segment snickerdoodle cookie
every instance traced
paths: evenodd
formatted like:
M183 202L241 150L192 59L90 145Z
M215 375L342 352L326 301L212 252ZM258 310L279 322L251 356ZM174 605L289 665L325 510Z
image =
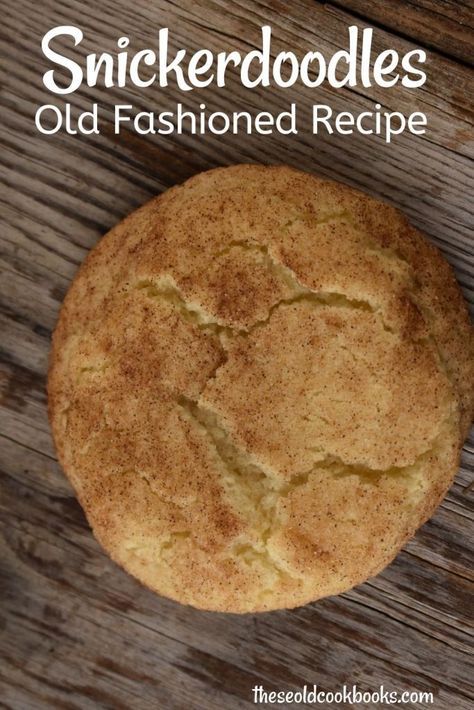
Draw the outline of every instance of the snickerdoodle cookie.
M204 173L150 201L110 231L89 255L68 291L54 336L49 381L50 416L60 460L76 491L97 537L112 558L156 592L197 607L223 611L246 612L296 606L347 589L380 571L439 505L457 470L460 450L472 418L474 370L473 331L453 272L437 250L396 210L347 187L285 167L239 166Z

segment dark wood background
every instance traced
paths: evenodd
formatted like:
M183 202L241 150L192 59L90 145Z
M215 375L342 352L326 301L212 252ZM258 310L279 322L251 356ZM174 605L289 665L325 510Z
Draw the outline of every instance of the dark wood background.
M474 6L470 0L339 0L332 2L261 0L154 1L7 0L2 3L0 30L2 53L0 164L1 173L0 304L0 448L2 536L0 554L0 706L22 710L44 708L251 708L251 687L261 683L269 689L290 689L313 683L332 691L345 683L374 691L382 683L387 689L433 690L438 709L468 710L474 699L472 652L472 476L474 460L472 442L466 444L460 472L441 508L382 574L349 593L292 611L242 616L202 613L156 597L114 565L97 545L55 458L46 415L45 379L50 338L59 307L77 266L104 232L149 197L205 168L243 161L282 162L345 181L398 205L438 244L455 269L467 299L473 302L473 88L472 76ZM73 24L82 28L86 38L75 54L115 50L117 37L128 34L135 49L154 45L159 27L170 27L172 47L250 50L259 40L261 24L273 25L275 53L286 47L302 53L317 47L329 56L346 41L347 25L374 26L376 51L389 47L405 52L421 45L429 50L427 83L420 89L339 89L242 90L236 77L226 89L196 91L184 98L190 109L204 101L211 110L284 110L292 100L309 126L311 103L330 103L335 110L369 110L377 100L391 110L427 112L430 128L425 137L403 135L388 146L378 137L312 136L309 131L290 137L203 136L141 137L128 130L117 137L106 120L100 136L40 136L33 125L36 106L53 101L40 79L47 67L40 49L41 36L54 25ZM113 103L132 103L136 110L164 110L183 98L172 85L169 89L82 89L68 99L80 110L98 100L109 120Z

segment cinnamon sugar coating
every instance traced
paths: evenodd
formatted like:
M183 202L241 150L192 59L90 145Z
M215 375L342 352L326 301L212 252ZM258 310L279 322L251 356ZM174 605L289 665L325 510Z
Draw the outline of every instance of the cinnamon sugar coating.
M436 508L453 480L474 409L474 335L463 300L450 267L437 250L396 210L350 188L285 167L242 165L205 172L153 199L111 230L88 255L66 296L54 334L48 386L50 418L59 458L79 497L96 536L112 558L154 591L195 607L222 611L249 612L297 606L327 595L340 593L381 570Z

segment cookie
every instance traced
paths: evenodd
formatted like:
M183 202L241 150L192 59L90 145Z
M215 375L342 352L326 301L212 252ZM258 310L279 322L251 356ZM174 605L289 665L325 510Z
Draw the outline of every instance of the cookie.
M205 172L151 200L110 231L89 254L67 294L53 338L48 387L50 419L60 462L72 483L98 540L115 561L157 593L199 608L233 612L251 612L293 607L347 590L383 569L440 503L458 470L460 451L472 419L474 402L474 338L466 307L449 265L437 250L397 210L348 187L286 167L239 165Z

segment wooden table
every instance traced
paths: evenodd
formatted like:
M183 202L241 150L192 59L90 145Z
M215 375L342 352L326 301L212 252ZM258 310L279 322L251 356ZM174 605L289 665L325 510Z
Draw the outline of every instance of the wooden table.
M472 621L472 442L465 447L460 473L440 509L382 574L348 593L292 611L242 616L202 613L154 596L111 562L95 542L79 506L55 459L46 413L45 379L50 338L61 302L77 266L104 232L151 196L201 170L242 161L283 162L350 183L399 206L438 244L454 267L467 299L473 301L472 164L473 85L469 65L472 56L474 15L472 1L342 0L327 2L264 0L147 1L5 0L0 29L5 72L1 84L2 124L1 138L0 423L1 508L3 535L1 545L0 706L22 710L44 708L251 708L253 685L286 690L316 683L325 690L337 690L345 683L368 691L380 688L433 691L436 708L473 708ZM251 50L266 22L274 28L275 52L288 47L302 53L316 47L328 56L344 43L348 25L374 26L376 51L390 46L404 53L416 45L428 48L428 82L420 89L304 89L243 90L235 77L225 90L202 89L184 98L191 109L205 101L210 110L283 110L294 100L303 116L309 117L311 103L330 103L335 110L372 108L377 100L391 110L426 112L430 127L424 138L404 134L388 145L375 136L313 136L308 129L295 136L140 136L129 130L115 137L110 122L113 103L130 103L138 110L163 110L183 98L174 86L159 90L85 88L69 97L77 111L98 100L107 119L99 136L40 135L33 124L36 107L53 101L41 82L48 65L40 50L41 36L56 24L81 26L86 36L75 55L113 50L120 35L131 35L134 49L153 45L160 27L170 27L172 47ZM408 707L430 707L422 701Z

